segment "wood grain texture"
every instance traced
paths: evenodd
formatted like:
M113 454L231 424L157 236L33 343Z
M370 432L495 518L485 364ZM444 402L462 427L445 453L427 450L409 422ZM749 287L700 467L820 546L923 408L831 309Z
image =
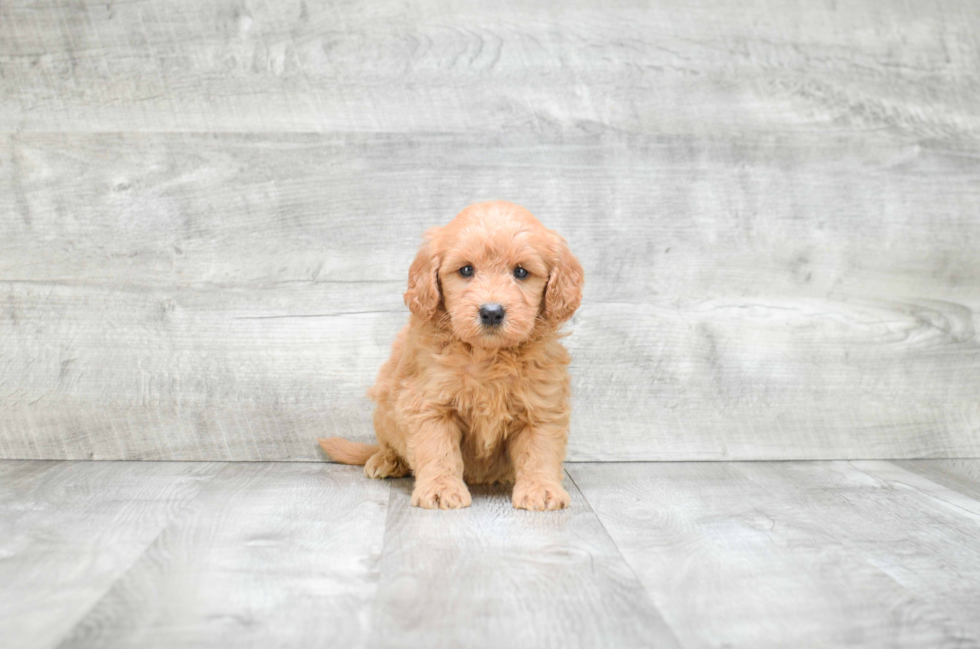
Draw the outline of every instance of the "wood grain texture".
M388 483L366 479L358 468L322 464L250 463L226 465L210 484L162 534L60 644L64 648L99 647L350 647L363 646L377 583L387 499Z
M980 133L980 47L975 34L980 8L973 0L943 0L925 5L897 0L784 4L778 0L731 3L724 0L636 2L451 2L408 3L385 0L365 5L304 0L250 2L178 0L162 5L134 2L7 0L0 9L0 69L5 92L0 97L0 123L6 131L178 131L511 132L592 133L603 130L626 132L753 132L844 129L863 132L880 129L952 140Z
M570 327L575 399L570 459L738 459L970 457L980 455L980 349L976 334L980 295L980 161L942 148L869 133L862 141L802 134L733 140L612 135L571 139L469 136L32 135L8 136L1 147L0 236L0 455L17 458L275 460L316 460L319 435L372 439L367 390L407 312L401 301L408 265L424 228L447 220L463 204L500 194L525 204L567 237L587 269L585 304Z
M164 463L0 462L0 636L3 647L53 648L129 568L179 512L219 470L217 465L205 463Z
M887 462L859 461L848 464L867 476L864 497L850 499L851 507L831 517L826 531L849 544L861 557L884 572L907 590L938 609L950 634L949 645L980 646L980 618L975 614L980 600L980 543L980 502ZM782 475L762 463L749 465L753 470L748 476L765 488L783 491L798 499L817 494L815 499L838 504L842 481L832 472L802 464L800 473L813 476L807 483L796 474Z
M401 648L509 647L515 649L573 647L672 647L679 646L589 506L572 484L566 484L573 499L570 509L546 513L517 512L511 506L508 488L474 487L472 507L454 512L429 511L410 507L411 479L393 481L381 568L381 577L369 646Z
M898 466L913 473L919 474L947 488L965 495L980 502L980 459L959 459L957 460L909 460L893 462Z
M980 647L980 625L975 614L980 595L979 502L884 462L572 464L568 470L677 636L685 647L953 647Z

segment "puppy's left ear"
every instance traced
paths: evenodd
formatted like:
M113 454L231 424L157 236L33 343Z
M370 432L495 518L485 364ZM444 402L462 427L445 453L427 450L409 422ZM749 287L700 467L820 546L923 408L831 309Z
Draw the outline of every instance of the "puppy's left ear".
M570 319L581 303L584 280L584 271L578 260L571 252L566 242L562 237L555 235L558 241L558 247L557 257L551 270L545 292L544 317L555 324L562 323Z
M426 240L420 248L409 270L408 288L403 297L405 303L415 315L425 320L431 319L437 310L441 297L437 275L440 263L437 250L436 243L440 228L432 228L425 233Z

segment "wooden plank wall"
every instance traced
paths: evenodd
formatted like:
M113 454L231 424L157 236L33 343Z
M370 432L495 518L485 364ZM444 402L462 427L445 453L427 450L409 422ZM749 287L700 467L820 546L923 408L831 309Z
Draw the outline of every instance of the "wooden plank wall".
M971 0L815 2L688 0L641 2L348 2L192 0L124 3L10 0L0 3L0 457L81 459L308 460L321 458L313 439L326 434L371 439L369 386L407 312L401 301L407 269L423 229L446 221L469 202L499 197L522 203L566 236L587 270L584 305L571 326L575 399L571 460L980 457L980 4Z

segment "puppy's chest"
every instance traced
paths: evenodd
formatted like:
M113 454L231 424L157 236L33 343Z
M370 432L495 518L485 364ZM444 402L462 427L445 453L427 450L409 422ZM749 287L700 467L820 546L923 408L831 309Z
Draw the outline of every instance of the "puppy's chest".
M456 412L464 427L464 434L479 446L489 450L497 444L505 440L514 422L520 419L525 409L522 394L525 390L525 382L520 364L508 364L485 361L472 361L460 365L454 373L453 391L454 395L453 401Z

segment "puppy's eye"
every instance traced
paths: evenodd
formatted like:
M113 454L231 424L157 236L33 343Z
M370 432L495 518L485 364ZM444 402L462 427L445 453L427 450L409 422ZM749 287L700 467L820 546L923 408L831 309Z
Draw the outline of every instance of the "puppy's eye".
M528 271L520 266L517 266L514 270L514 276L519 279L525 279L528 275Z
M465 277L469 277L473 276L474 270L471 265L467 265L460 268L458 272L461 276Z

